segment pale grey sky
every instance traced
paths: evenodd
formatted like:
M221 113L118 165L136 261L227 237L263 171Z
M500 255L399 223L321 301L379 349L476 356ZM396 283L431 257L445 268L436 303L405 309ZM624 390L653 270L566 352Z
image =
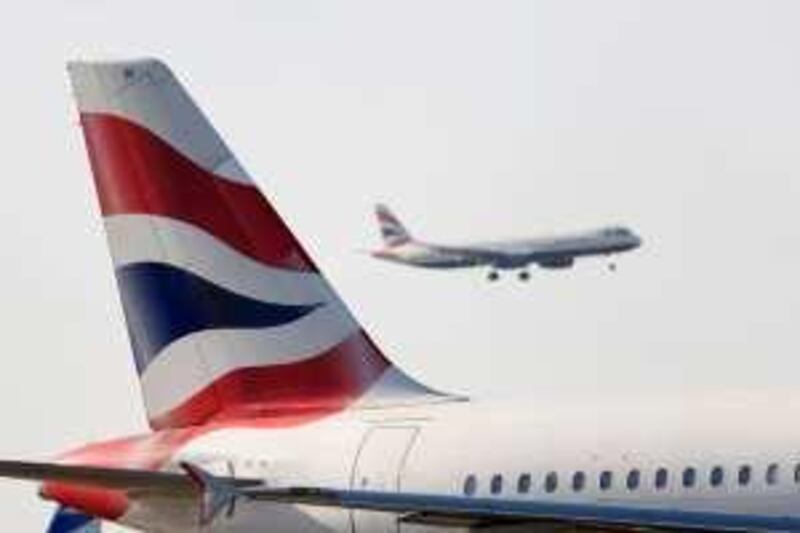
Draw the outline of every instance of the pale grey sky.
M5 72L0 89L0 134L6 171L0 184L1 306L3 370L0 374L0 410L4 427L0 458L39 458L93 440L144 431L143 415L88 168L64 70L66 59L154 55L166 60L189 88L370 331L396 362L430 385L477 396L525 398L534 409L538 401L612 394L621 398L691 394L783 393L797 389L800 303L800 149L800 2L759 0L576 0L234 1L222 2L66 0L17 3L3 15L0 51ZM489 286L482 271L429 272L375 262L354 252L378 242L371 211L375 200L387 201L418 235L433 240L481 240L625 222L644 235L645 248L621 258L619 272L611 275L602 261L587 261L568 272L535 272L529 287L510 279ZM1 482L0 531L41 532L49 508L36 499L34 486Z

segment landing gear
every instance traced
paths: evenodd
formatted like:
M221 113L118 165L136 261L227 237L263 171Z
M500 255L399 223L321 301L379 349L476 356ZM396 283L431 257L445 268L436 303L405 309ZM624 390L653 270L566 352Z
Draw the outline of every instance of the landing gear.
M518 274L518 278L520 281L527 282L530 278L530 272L527 270L521 270Z
M617 266L616 263L612 262L608 264L608 270L612 272L614 272L617 270Z
M498 280L500 276L499 277L499 272L496 271L496 270L492 270L488 273L487 277L488 281L493 282Z

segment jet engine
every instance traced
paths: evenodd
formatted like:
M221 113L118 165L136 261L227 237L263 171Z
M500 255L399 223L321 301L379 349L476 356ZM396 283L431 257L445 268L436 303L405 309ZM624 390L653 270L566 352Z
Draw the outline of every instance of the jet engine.
M550 269L562 269L571 268L573 265L575 260L574 257L564 256L559 256L540 261L538 263L540 267Z

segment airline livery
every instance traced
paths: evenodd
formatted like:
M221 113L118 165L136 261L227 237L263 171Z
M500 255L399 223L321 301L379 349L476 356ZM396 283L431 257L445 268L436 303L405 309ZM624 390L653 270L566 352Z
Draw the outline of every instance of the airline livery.
M523 281L530 280L529 265L534 264L547 269L571 268L576 258L588 256L607 256L636 249L641 245L641 239L630 229L618 226L608 227L576 234L477 244L457 245L432 244L415 240L387 206L380 204L376 206L376 215L385 247L370 253L374 257L385 260L419 267L445 269L484 266L489 266L488 280L495 281L500 278L499 270L518 270L518 278ZM609 268L615 271L615 263L609 263Z
M60 505L51 531L96 531L98 521L112 521L150 532L415 533L479 530L496 532L601 529L707 531L800 530L800 433L797 407L785 402L765 408L703 405L604 410L594 401L575 411L555 411L530 402L493 406L432 390L400 371L372 342L166 66L155 60L73 64L69 67L151 431L139 435L89 444L45 461L0 461L0 476L38 481L41 496Z

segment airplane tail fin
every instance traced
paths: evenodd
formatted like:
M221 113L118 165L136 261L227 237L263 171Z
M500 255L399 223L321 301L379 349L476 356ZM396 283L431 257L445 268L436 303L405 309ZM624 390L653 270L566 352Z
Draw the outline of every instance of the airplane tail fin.
M300 244L168 68L157 60L112 62L76 62L68 65L110 248L135 361L151 426L155 429L192 426L217 421L287 415L317 417L355 405L384 401L389 397L420 398L436 395L401 372L381 353L328 284Z
M411 241L412 239L411 235L404 226L389 208L383 204L377 204L375 210L376 215L383 240L388 247L392 247L401 245Z

